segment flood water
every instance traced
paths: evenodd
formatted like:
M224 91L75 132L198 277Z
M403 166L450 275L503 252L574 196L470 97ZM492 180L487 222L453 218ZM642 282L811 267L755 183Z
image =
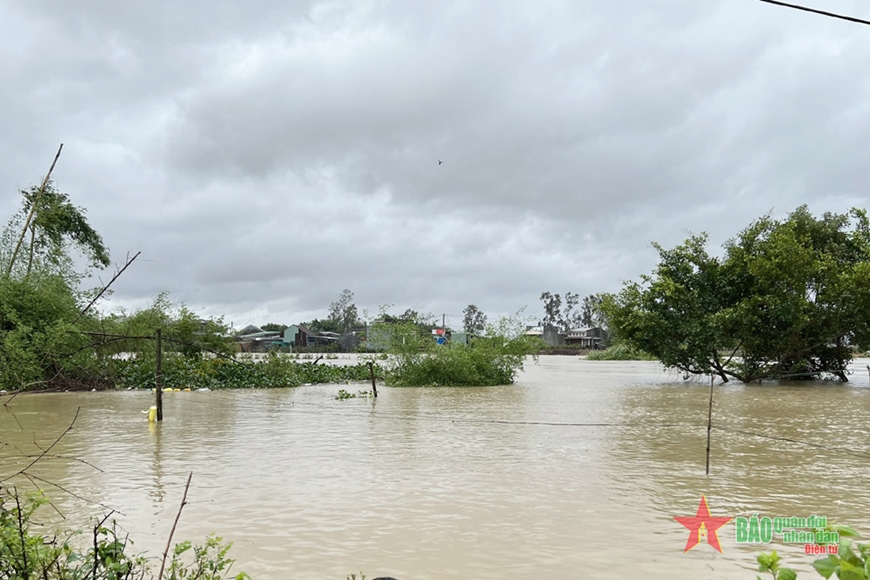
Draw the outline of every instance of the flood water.
M166 393L164 423L150 426L143 416L154 395L142 392L71 393L17 396L0 419L0 479L27 464L18 454L35 453L34 437L44 448L62 433L81 406L75 426L52 451L64 457L43 459L32 472L79 496L98 501L124 514L115 516L141 550L162 553L190 471L194 480L174 539L201 540L212 531L234 542L235 572L244 570L256 580L343 579L352 572L405 580L575 578L754 579L757 553L777 549L790 566L807 572L814 556L803 555L803 545L737 546L733 520L719 531L723 554L704 543L683 554L689 533L672 516L693 516L704 493L713 516L823 516L853 525L870 537L870 452L867 360L855 360L850 384L716 385L710 476L704 474L709 388L647 362L592 362L570 357L541 357L539 364L529 363L514 386L486 388L379 388L379 399L335 400L339 388L356 392L367 385L318 385L290 389ZM106 510L45 486L71 525L89 525Z

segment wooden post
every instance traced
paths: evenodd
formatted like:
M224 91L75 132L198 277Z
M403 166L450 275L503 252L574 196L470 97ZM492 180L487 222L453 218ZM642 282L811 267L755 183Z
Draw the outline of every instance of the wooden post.
M157 417L158 422L163 420L162 375L162 329L156 329L156 361L155 384L156 397Z
M710 396L709 401L708 416L707 435L706 458L706 469L705 474L709 476L710 468L710 455L712 420L713 392L714 376L711 374Z
M369 361L368 366L369 366L372 385L374 397L377 398L378 395L377 390L374 371L373 368L373 363Z

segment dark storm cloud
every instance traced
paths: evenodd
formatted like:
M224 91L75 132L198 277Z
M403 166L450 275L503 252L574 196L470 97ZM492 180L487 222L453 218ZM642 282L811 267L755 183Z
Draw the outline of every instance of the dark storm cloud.
M93 0L73 3L9 2L0 6L0 44L6 57L0 78L7 90L0 93L0 188L0 208L10 214L16 206L15 190L40 180L59 141L67 144L56 174L59 186L83 206L118 258L141 249L143 258L119 283L112 304L138 307L161 290L207 314L223 314L239 322L291 321L319 316L344 287L354 290L359 305L373 311L381 304L456 315L470 301L489 311L511 312L526 304L537 316L539 292L614 290L655 263L649 241L675 244L692 232L707 230L716 245L768 210L780 215L805 202L816 212L866 204L867 165L863 160L870 110L863 64L870 55L870 28L770 6L753 0L513 2L246 2L123 3ZM861 2L842 0L825 8L870 17Z

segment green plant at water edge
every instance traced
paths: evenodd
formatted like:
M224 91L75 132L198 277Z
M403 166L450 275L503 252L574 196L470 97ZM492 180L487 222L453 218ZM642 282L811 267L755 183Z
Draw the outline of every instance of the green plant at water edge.
M587 360L599 361L630 360L656 360L656 358L632 346L625 343L618 343L604 350L596 350L588 352Z
M857 537L858 533L852 528L848 526L831 525L823 529L830 532L837 532L840 538L837 554L830 554L814 561L812 565L819 575L827 579L835 576L840 580L870 580L870 544L856 544L851 538ZM775 580L793 580L797 579L797 573L789 568L780 567L781 557L774 551L770 553L762 553L757 558L759 565L759 571L770 573Z
M189 541L181 542L175 546L171 562L166 575L167 580L220 580L225 578L224 574L228 573L235 560L229 559L227 555L233 543L223 543L222 538L210 535L203 546L193 546ZM193 558L192 563L185 563L182 557L185 553L192 550ZM246 573L242 572L232 577L236 580L249 580L250 578Z
M0 580L154 580L154 573L149 569L147 560L142 554L131 554L132 541L120 534L114 523L107 525L105 519L94 527L87 549L78 548L86 542L74 541L84 535L82 531L67 531L47 535L34 531L33 516L38 508L48 502L42 494L33 494L23 497L15 493L6 496L0 489ZM226 557L231 545L211 535L203 546L192 546L188 541L175 545L172 560L163 579L176 580L224 580L234 561ZM193 560L186 564L181 557L192 549ZM232 577L236 580L250 579L246 573L240 573Z

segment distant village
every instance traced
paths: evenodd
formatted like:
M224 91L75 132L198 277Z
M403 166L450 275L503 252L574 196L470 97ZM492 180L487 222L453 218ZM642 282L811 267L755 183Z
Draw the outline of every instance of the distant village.
M314 331L304 324L291 325L281 330L266 330L254 325L245 326L234 335L238 351L244 353L263 353L271 351L288 352L302 352L318 350L337 352L382 352L388 349L388 334L383 331L385 323L381 321L376 321L369 327L356 328L343 333L327 331ZM525 335L540 338L546 346L583 350L596 350L605 348L608 336L606 330L600 327L570 329L566 332L554 325L526 326ZM430 329L433 342L437 344L468 344L469 334L463 331L457 332L445 327L434 326Z

